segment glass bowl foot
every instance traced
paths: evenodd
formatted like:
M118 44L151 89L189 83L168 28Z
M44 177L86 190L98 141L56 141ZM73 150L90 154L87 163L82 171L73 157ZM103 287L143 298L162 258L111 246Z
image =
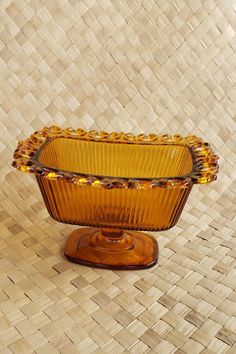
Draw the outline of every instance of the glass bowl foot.
M106 228L102 229L90 227L78 229L71 233L69 236L65 246L64 253L67 259L73 262L92 267L117 270L144 269L154 266L157 262L158 256L158 245L156 240L153 236L140 232L126 230Z

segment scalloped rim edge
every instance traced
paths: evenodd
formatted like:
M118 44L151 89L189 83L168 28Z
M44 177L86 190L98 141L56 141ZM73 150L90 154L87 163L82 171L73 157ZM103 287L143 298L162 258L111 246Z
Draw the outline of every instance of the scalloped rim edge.
M218 156L214 154L209 144L205 142L200 138L193 135L183 137L177 134L172 136L167 134L163 135L150 134L148 135L143 134L135 135L130 133L116 132L109 133L102 131L88 130L67 128L63 129L56 126L51 126L35 132L28 139L19 142L17 148L14 153L12 166L24 172L29 172L39 176L43 176L51 180L60 179L80 185L90 185L97 188L104 188L108 189L113 188L143 189L160 187L169 188L187 188L191 182L194 183L205 184L215 180L218 169ZM61 171L51 168L45 167L32 159L38 151L48 140L57 137L72 138L81 140L125 143L134 144L157 144L175 145L175 144L187 146L190 150L193 157L193 170L185 176L175 177L151 178L153 179L143 178L138 179L118 177L94 176L65 171Z

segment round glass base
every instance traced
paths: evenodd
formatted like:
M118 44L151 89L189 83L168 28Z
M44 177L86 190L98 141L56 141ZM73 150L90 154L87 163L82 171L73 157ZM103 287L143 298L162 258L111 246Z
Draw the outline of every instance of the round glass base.
M71 233L69 236L65 246L64 253L67 259L73 262L88 266L106 269L127 270L144 269L152 267L157 263L158 255L158 245L156 240L153 236L140 232L117 229L112 229L106 228L102 229L89 227L78 229Z

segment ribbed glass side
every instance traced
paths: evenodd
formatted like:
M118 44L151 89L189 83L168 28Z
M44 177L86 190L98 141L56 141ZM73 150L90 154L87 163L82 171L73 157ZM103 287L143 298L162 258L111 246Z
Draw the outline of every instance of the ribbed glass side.
M46 205L51 216L57 220L65 223L104 227L113 227L129 229L150 230L163 230L172 227L178 220L188 196L192 186L184 188L177 188L167 189L159 187L154 189L107 189L69 183L62 180L51 180L44 177L37 177L38 182Z
M111 227L146 230L162 230L172 227L177 221L185 203L192 186L192 182L185 186L166 188L162 187L138 189L124 188L113 188L109 189L87 185L75 184L58 178L52 179L41 176L36 176L47 207L51 216L56 219L66 223L104 227ZM66 170L84 174L101 175L106 176L130 178L134 177L145 178L171 177L184 175L192 170L192 157L188 148L180 145L150 145L95 142L61 138L56 138L48 143L40 153L39 160L46 167L62 170Z
M192 157L188 147L181 145L158 145L128 144L116 143L96 142L72 139L64 138L56 138L48 143L41 152L38 160L47 167L62 170L66 170L78 173L117 177L136 178L147 178L170 177L181 176L189 173L192 169Z

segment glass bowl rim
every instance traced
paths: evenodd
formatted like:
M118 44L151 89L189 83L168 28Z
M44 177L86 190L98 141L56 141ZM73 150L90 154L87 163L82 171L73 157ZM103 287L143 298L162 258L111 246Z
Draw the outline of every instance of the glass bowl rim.
M213 153L211 146L200 138L194 135L190 135L183 137L178 134L171 135L167 134L162 135L150 134L144 134L134 135L130 133L116 132L108 133L104 131L88 130L68 128L64 129L56 126L51 126L35 132L28 139L19 142L14 154L13 166L21 171L33 173L37 176L42 176L53 180L60 179L80 185L90 185L99 188L104 188L108 189L113 188L143 189L160 187L169 188L186 188L193 183L206 184L216 179L216 175L218 171L218 156ZM58 137L98 142L133 144L158 145L180 145L188 148L192 156L193 167L191 171L185 175L169 177L145 178L135 178L95 175L57 169L48 167L39 162L37 158L40 152L47 143Z

